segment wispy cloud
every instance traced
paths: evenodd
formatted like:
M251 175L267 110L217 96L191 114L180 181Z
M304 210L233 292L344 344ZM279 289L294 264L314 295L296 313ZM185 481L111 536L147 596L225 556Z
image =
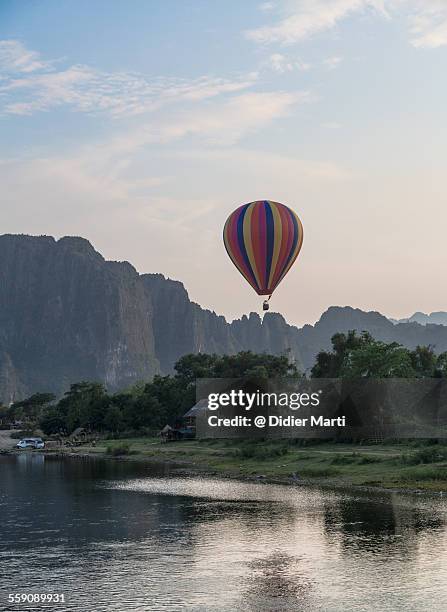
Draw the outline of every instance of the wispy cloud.
M264 12L268 12L272 11L275 7L275 3L273 2L267 1L265 2L264 2L259 5L259 10L260 10Z
M327 58L323 60L323 65L330 70L332 70L338 67L343 60L343 58L339 56L333 56Z
M306 71L310 69L310 64L305 62L300 59L293 58L279 53L275 53L270 55L268 59L264 62L264 66L265 66L276 72L280 74L297 70L302 71Z
M119 136L111 137L101 142L86 145L71 155L29 159L5 160L3 171L5 176L14 172L18 181L21 176L24 184L29 186L56 185L59 198L63 184L69 191L77 194L80 200L87 197L92 201L115 203L139 203L161 185L169 182L171 177L162 175L147 176L147 163L141 161L151 155L159 156L159 145L171 145L171 148L164 148L164 154L169 159L176 156L172 146L188 142L188 157L192 150L201 150L206 157L207 152L227 151L230 159L233 147L249 134L259 131L276 119L286 116L296 104L306 102L307 94L279 92L261 93L249 92L236 95L228 100L213 100L206 110L202 109L180 113L173 111L141 125L138 129L125 131ZM24 197L23 190L16 185L15 190ZM141 167L145 170L142 176Z
M4 72L29 73L38 70L44 70L51 67L52 62L43 61L39 53L27 49L20 41L14 40L0 40L0 73Z
M274 24L246 31L247 38L259 43L271 43L292 44L303 40L323 31L333 28L339 21L356 12L370 10L386 15L385 0L295 0L286 4L283 10L284 17Z
M101 144L89 147L82 155L90 167L95 159L102 164L106 160L118 159L131 154L147 146L172 144L190 138L201 144L226 147L232 146L251 133L255 133L269 125L275 120L284 117L292 111L295 106L310 101L311 97L310 92L247 92L236 95L227 100L215 100L207 108L193 109L181 112L174 110L154 120L141 125L137 129L128 131Z
M413 8L409 16L409 22L411 41L415 47L426 48L435 48L443 46L447 44L447 2L444 0L417 0L413 3Z
M154 110L168 103L182 101L198 101L224 94L234 93L251 87L257 79L257 73L252 73L230 79L206 76L190 80L178 78L158 78L150 79L141 74L124 72L111 73L99 71L89 66L81 65L73 65L63 69L56 70L53 62L42 61L38 53L27 49L21 42L13 41L0 41L0 112L5 114L28 115L38 111L47 111L60 106L67 106L79 112L92 113L107 113L115 117L135 115Z
M333 130L337 130L341 128L342 126L342 124L338 122L334 121L329 121L321 124L321 127L325 129Z
M273 5L270 9L270 13L277 12L279 18L273 23L244 32L247 38L261 44L267 44L278 43L282 45L288 45L295 44L335 27L344 20L354 15L368 12L372 15L388 18L403 19L406 23L409 31L410 41L413 46L423 48L436 48L447 44L447 0L283 0L276 12Z

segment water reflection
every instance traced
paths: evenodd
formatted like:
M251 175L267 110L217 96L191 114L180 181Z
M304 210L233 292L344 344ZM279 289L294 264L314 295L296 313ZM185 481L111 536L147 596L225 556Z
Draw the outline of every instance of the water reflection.
M1 524L0 560L2 573L0 610L8 592L66 592L66 610L186 610L422 610L442 610L447 597L447 505L445 500L383 493L357 493L205 479L182 478L170 467L127 462L49 459L35 453L0 458L0 502Z
M312 582L301 569L302 561L299 557L293 556L280 551L276 551L262 558L257 559L250 564L253 573L249 576L247 592L247 602L250 607L256 609L267 609L271 610L288 608L295 610L299 609L304 610L309 604L309 595L312 588Z

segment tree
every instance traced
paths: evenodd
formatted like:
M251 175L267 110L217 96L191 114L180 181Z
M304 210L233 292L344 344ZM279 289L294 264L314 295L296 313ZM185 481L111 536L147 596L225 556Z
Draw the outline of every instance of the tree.
M139 383L122 392L109 395L101 383L84 381L73 384L56 405L48 404L40 418L40 424L46 434L70 433L80 426L92 431L105 431L118 432L126 430L159 429L168 423L174 424L195 402L196 382L197 378L249 378L258 379L299 376L296 366L290 362L287 355L279 356L260 354L245 351L234 355L225 355L193 354L182 356L175 365L175 375L155 376L151 382L145 384ZM55 399L47 394L40 394L41 398L34 398L32 404Z
M50 393L36 393L25 399L14 403L13 403L10 409L11 414L16 418L20 418L27 421L29 423L33 423L40 419L44 411L56 398L54 394Z
M39 425L45 435L51 435L58 434L67 435L68 433L66 426L66 421L55 406L47 410L46 412L40 420Z
M443 352L437 357L434 375L435 377L442 378L447 377L447 352Z
M371 343L374 340L368 332L364 332L359 336L355 330L351 330L346 334L342 333L338 333L332 336L331 340L332 344L332 351L320 351L316 357L316 361L311 371L311 376L315 378L337 378L341 376L341 372L345 362L351 353L356 350Z
M412 366L418 376L423 377L434 377L437 366L438 359L431 346L420 346L418 345L415 350L411 352L411 360Z
M105 413L110 402L109 398L102 383L82 381L71 385L70 389L59 402L57 406L60 416L65 420L65 428L69 433L79 427L83 427L94 430L99 431L103 429L103 422Z
M120 409L117 405L111 404L107 409L103 421L104 428L108 431L113 432L121 432L124 428L124 421L123 416Z
M341 378L388 378L392 377L399 378L413 378L416 374L412 366L412 357L410 351L401 346L397 343L392 343L388 344L374 340L353 351L346 357L341 370Z
M123 414L124 424L130 429L139 429L143 428L158 429L162 428L166 423L167 419L166 412L166 407L161 405L157 398L146 393L139 397L127 407Z
M386 343L375 340L367 331L359 335L354 331L350 331L346 334L335 334L332 338L333 352L322 351L317 355L316 362L312 370L312 376L318 378L359 378L363 377L380 378L396 377L403 378L411 378L431 372L431 349L419 347L413 352L396 343Z

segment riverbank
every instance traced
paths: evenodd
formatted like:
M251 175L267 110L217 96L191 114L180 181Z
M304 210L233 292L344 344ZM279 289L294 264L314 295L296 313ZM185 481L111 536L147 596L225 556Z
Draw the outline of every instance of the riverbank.
M204 441L192 440L177 442L163 443L157 438L132 438L128 439L98 441L97 446L85 445L74 448L61 448L46 452L80 455L88 455L173 463L182 466L190 474L209 474L241 479L264 479L270 481L300 484L317 484L331 486L355 486L399 490L442 492L447 491L447 445L416 442L401 444L379 444L369 445L324 443L301 446L280 441L255 442L224 440L214 440Z

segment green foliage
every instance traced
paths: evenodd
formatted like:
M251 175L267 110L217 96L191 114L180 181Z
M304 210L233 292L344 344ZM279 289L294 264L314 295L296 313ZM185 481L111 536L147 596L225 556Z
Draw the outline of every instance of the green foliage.
M405 378L411 378L417 375L413 369L410 351L395 343L388 343L372 340L346 355L340 373L342 378L388 378L392 377Z
M432 480L435 481L445 481L446 475L446 471L445 467L427 467L416 467L408 470L400 475L400 479L405 482L428 481Z
M108 431L116 433L123 431L124 427L124 419L121 411L119 407L114 404L110 404L105 413L103 422L104 428Z
M286 455L289 451L289 447L286 445L280 445L282 446L255 443L251 442L244 443L234 452L235 457L242 459L247 459L266 460Z
M447 353L437 356L431 346L425 347L417 346L415 350L411 351L395 342L387 343L375 340L369 333L364 332L359 335L351 329L347 334L341 333L335 334L332 338L332 351L322 351L317 355L315 364L311 372L312 377L319 378L406 378L447 376Z
M68 433L66 427L66 422L56 406L50 409L44 414L40 420L39 425L45 435L49 435L62 434L66 435Z
M435 371L434 376L437 377L443 377L441 378L447 377L447 352L445 352L438 355L436 362Z
M117 446L108 446L106 450L107 454L115 457L120 456L129 455L130 453L130 448L128 444L121 444Z
M159 430L168 423L174 425L195 402L195 386L197 378L232 378L251 377L256 378L300 376L296 366L290 363L287 356L258 355L249 351L230 356L199 354L184 355L176 364L174 375L162 376L157 375L151 382L145 384L140 382L124 391L109 395L102 384L95 382L81 382L71 385L70 389L56 405L50 404L54 397L47 394L37 394L20 404L45 406L39 418L40 426L46 435L57 434L71 434L76 428L81 427L90 432L112 433L119 436L126 432L153 432Z
M363 332L359 337L353 329L348 334L338 333L333 336L331 340L333 349L332 352L324 351L319 352L316 358L316 362L311 371L311 376L315 378L336 378L340 377L343 366L351 354L372 342L373 338L369 333Z
M83 381L72 385L59 402L55 403L53 394L37 393L26 399L0 411L0 421L5 424L21 417L30 427L39 424L46 435L70 434L79 426L90 432L98 432L123 437L126 432L140 433L155 432L167 424L175 425L186 411L195 403L195 387L197 378L244 378L258 381L268 378L298 378L300 374L296 366L287 355L277 356L244 351L234 355L187 354L177 361L173 375L157 376L150 382L136 384L121 393L109 394L101 383ZM367 331L359 335L354 331L336 334L332 338L332 351L321 351L317 356L311 376L328 378L345 377L349 378L364 377L406 377L447 376L447 352L437 357L431 347L418 347L412 352L396 343L377 342ZM258 450L248 447L238 451L241 458L257 457ZM264 448L262 453L267 457L269 452L278 457L281 452Z
M428 464L435 463L446 460L447 458L447 449L442 447L436 446L430 446L422 449L414 453L402 455L400 460L403 464L410 465Z
M438 359L431 346L423 347L425 346L417 346L415 350L410 353L412 366L417 375L421 377L434 377L437 367L437 363Z
M356 452L352 452L351 454L347 455L339 455L335 457L331 460L331 465L351 465L355 464L360 465L364 465L376 463L381 462L380 458L369 455L360 455Z
M8 409L5 418L11 422L18 420L24 420L30 427L37 423L45 411L56 398L54 394L50 393L36 393L27 398L18 402L13 403Z

